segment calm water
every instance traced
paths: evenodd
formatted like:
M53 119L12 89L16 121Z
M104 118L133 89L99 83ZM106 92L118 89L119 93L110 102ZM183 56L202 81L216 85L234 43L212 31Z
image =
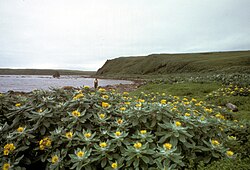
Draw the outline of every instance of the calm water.
M6 92L10 90L27 92L31 91L35 89L43 89L47 90L51 87L60 87L67 86L80 87L84 85L88 86L93 87L93 83L94 79L92 78L86 78L78 76L61 76L59 79L55 78L50 77L52 76L34 75L0 75L0 92ZM119 80L99 79L99 86L113 85L116 84L129 84L133 83L131 81Z

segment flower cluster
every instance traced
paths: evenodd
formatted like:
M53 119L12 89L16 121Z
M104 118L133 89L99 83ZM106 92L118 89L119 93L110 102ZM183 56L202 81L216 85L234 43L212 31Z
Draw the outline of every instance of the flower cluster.
M45 150L43 149L47 148L51 146L51 140L47 137L43 138L41 141L40 139L39 145L39 149L41 150Z
M76 117L79 117L81 115L79 111L77 110L73 111L72 110L72 115Z
M84 97L84 94L82 93L81 93L77 94L77 95L73 97L73 100L77 100Z
M245 86L241 87L237 85L229 84L231 85L225 86L217 90L212 92L207 95L207 98L210 99L216 98L222 96L249 96L250 94L250 86Z
M4 155L8 155L13 151L14 151L16 147L15 146L13 143L8 143L10 144L6 144L4 147Z

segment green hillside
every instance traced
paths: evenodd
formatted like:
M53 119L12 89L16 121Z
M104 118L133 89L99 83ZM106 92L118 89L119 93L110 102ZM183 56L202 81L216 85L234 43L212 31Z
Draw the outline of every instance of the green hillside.
M97 75L132 75L136 74L143 75L161 75L172 73L209 73L207 72L220 73L222 72L227 73L233 73L237 72L242 73L250 73L250 51L237 51L233 52L221 52L199 53L175 54L153 54L148 56L128 57L122 57L110 60L107 60L105 64L97 71Z
M16 69L0 68L0 75L52 75L57 71L58 71L60 75L92 75L96 73L93 71L88 71L70 70L62 70L44 69Z

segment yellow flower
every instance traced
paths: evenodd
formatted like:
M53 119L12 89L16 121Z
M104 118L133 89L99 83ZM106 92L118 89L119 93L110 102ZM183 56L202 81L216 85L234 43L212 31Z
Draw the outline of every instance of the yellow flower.
M234 155L234 152L233 152L229 150L229 151L226 152L227 156L229 156L230 157Z
M166 104L166 100L164 99L162 99L161 102L161 104Z
M20 107L21 105L21 103L16 103L15 105L16 107Z
M45 146L44 145L40 145L39 148L40 150L44 150L45 148Z
M205 119L205 117L203 116L199 119L202 121L206 120Z
M117 122L118 124L122 124L123 122L123 120L122 119L118 119Z
M166 143L162 146L164 146L164 148L170 150L172 148L172 144L168 143Z
M24 131L24 128L22 127L20 127L16 130L21 133L22 132Z
M134 144L134 146L136 149L140 149L142 146L143 145L139 142L138 142Z
M225 130L221 127L218 128L222 131L223 131Z
M88 86L84 86L84 89L90 89L90 87Z
M188 117L191 115L189 113L185 113L185 116Z
M4 146L4 150L8 150L11 151L15 150L16 147L15 147L13 143L9 143L11 144L7 144Z
M103 88L99 88L98 92L99 91L100 92L104 92L107 91Z
M183 98L183 101L188 101L188 99L187 98Z
M76 100L84 97L84 94L80 93L78 94L75 96L74 96L73 100Z
M67 131L66 136L68 139L72 139L73 135L73 133L72 132L68 132Z
M174 96L174 100L175 99L179 100L179 97L178 96Z
M109 103L103 102L102 103L102 107L104 108L108 108L110 106Z
M138 101L142 103L146 102L145 101L144 99L139 99Z
M142 105L143 104L140 103L136 104L136 107L141 107Z
M4 155L9 155L9 150L4 150Z
M103 95L102 98L107 99L110 97L107 95Z
M40 150L44 150L46 146L47 147L50 147L51 145L51 140L47 137L43 138L42 141L41 139L39 143L40 147L39 145Z
M196 102L197 100L193 98L192 99L191 101L193 102Z
M219 113L218 113L214 116L217 118L221 119L225 119L225 117Z
M142 134L146 134L147 132L147 130L141 130L140 133Z
M123 92L123 95L128 95L130 93L126 92Z
M120 131L116 131L115 134L115 136L119 137L121 134L121 132Z
M236 137L234 136L228 136L228 139L231 140L236 140Z
M205 110L210 113L214 112L213 111L213 109L212 108Z
M9 170L10 166L10 164L8 163L4 163L3 168L3 170Z
M105 118L105 114L99 114L99 118L104 119Z
M211 142L212 144L217 146L217 145L221 144L216 140L211 140Z
M125 102L125 105L130 105L130 102Z
M125 111L126 109L126 107L121 107L120 109L121 111Z
M51 145L51 140L47 140L46 143L46 147L50 147Z
M59 157L56 155L54 155L51 160L52 164L56 164L59 160Z
M83 135L87 138L90 138L92 134L90 133L86 133Z
M114 169L116 169L118 165L117 165L116 161L115 163L112 163L111 167Z
M9 155L10 151L12 151L16 149L15 145L13 143L9 143L4 146L3 154L5 155Z
M102 148L108 147L106 146L108 145L104 142L103 142L98 145Z
M78 151L77 154L77 156L81 158L82 157L83 157L85 153L82 151Z
M125 96L121 97L125 100L128 100L128 97Z
M181 122L177 121L176 123L175 121L175 124L177 127L182 125Z
M77 110L73 111L72 110L72 115L76 117L79 117L80 116L80 112Z
M43 112L43 111L44 110L40 109L36 112L40 113Z

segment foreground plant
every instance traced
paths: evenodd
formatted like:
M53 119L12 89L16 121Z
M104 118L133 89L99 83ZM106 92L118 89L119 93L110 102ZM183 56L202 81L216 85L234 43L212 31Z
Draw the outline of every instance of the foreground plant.
M201 161L207 163L224 157L232 160L239 155L233 146L247 141L237 134L247 134L248 123L228 120L226 115L230 113L226 109L207 104L203 101L156 93L148 94L143 93L137 97L130 97L128 93L121 94L103 89L95 90L85 87L79 90L72 90L53 89L49 91L36 90L25 96L14 96L4 93L0 98L1 113L0 126L0 165L2 169L16 169L24 167L28 169L37 164L45 169L85 169L89 170L102 169L148 169L152 168L157 169L171 168L179 169L188 168L191 161L197 164Z

